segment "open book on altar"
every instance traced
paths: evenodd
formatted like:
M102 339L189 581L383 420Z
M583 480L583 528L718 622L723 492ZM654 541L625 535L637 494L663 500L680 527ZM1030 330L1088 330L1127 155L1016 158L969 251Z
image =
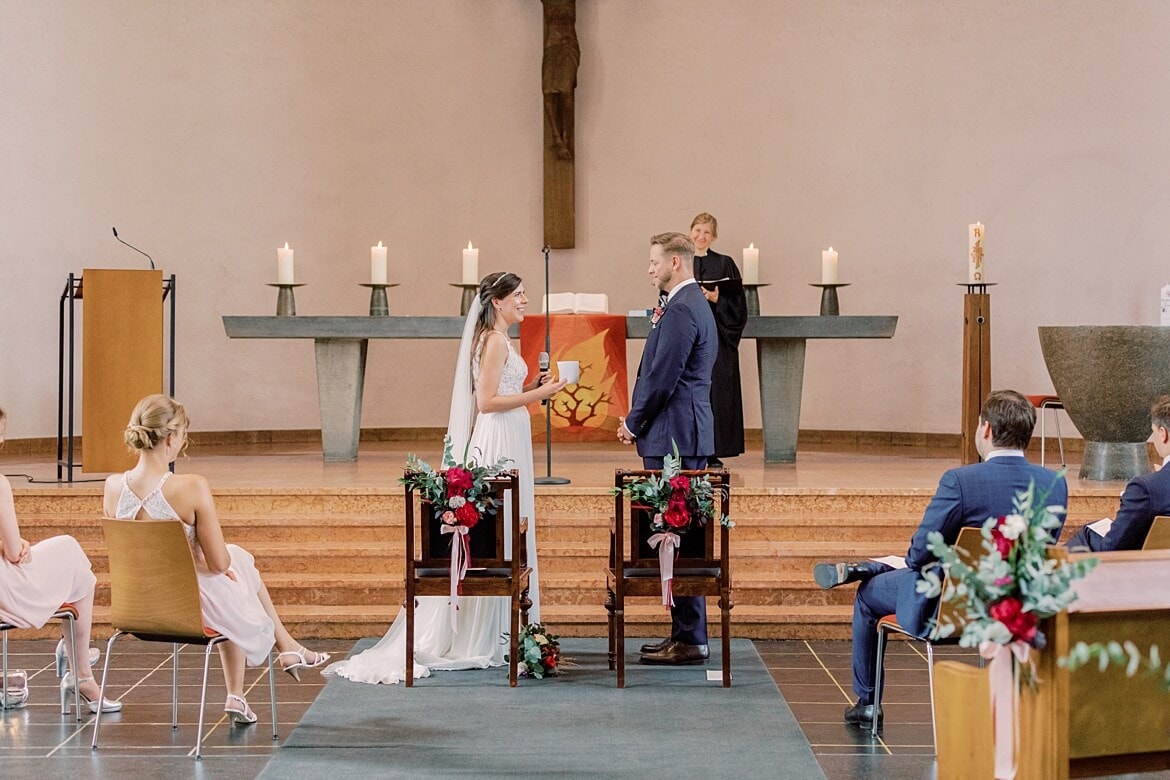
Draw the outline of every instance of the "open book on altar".
M603 293L578 293L566 292L564 293L553 293L547 296L547 300L542 300L542 313L546 311L551 314L577 314L608 313L608 295Z

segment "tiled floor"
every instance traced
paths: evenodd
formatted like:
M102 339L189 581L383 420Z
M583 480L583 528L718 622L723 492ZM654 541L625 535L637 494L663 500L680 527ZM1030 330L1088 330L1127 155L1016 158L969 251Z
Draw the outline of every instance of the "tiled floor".
M845 641L787 641L756 641L757 649L799 722L829 780L861 778L934 778L934 756L926 661L920 647L904 641L890 642L887 652L884 702L885 724L877 739L872 738L869 731L843 723L843 711L856 701L851 682L850 643ZM936 647L936 655L974 662L974 654L955 647Z
M253 778L260 772L278 743L272 742L266 671L249 669L249 700L259 717L257 725L235 728L222 717L223 685L217 658L211 661L202 763L192 758L203 649L185 648L180 675L180 730L170 729L171 676L167 646L121 639L110 671L109 696L126 699L123 712L103 716L99 751L90 750L93 716L86 712L82 723L60 714L58 682L53 669L52 640L19 640L15 631L10 642L10 667L25 669L30 677L31 701L26 707L0 712L0 765L4 777L181 778ZM915 780L935 777L926 663L921 646L896 640L888 647L884 729L876 740L862 729L842 723L843 710L852 703L849 641L756 641L759 652L801 726L829 780L872 778ZM287 737L318 693L324 681L317 672L308 672L299 685L283 673L277 673L278 729L281 739ZM313 648L344 656L352 644L349 640L312 642ZM953 646L936 648L936 655L974 663L974 654ZM1142 780L1170 777L1169 771L1140 774ZM785 778L781 767L776 777Z
M132 638L119 638L111 667L107 698L125 698L123 712L102 715L99 751L91 751L93 716L85 709L83 722L61 715L58 683L53 664L54 641L18 639L19 632L13 632L9 644L9 667L24 669L29 674L30 700L26 707L0 712L0 764L4 777L72 777L129 778L144 777L253 778L260 772L274 749L266 670L248 670L248 699L260 720L254 725L234 728L223 716L224 685L217 656L211 660L202 762L197 764L193 757L204 648L187 647L181 652L179 730L171 731L171 671L168 645L139 642ZM288 736L324 684L320 675L314 671L303 673L300 685L286 674L277 672L278 733L282 739ZM344 655L352 641L312 641L311 648Z

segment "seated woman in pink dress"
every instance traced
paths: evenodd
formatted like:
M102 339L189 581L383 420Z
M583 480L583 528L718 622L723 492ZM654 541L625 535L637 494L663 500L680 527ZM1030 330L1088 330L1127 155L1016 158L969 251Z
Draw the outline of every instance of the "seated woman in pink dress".
M99 705L100 687L93 677L89 647L96 579L87 556L75 538L65 535L56 536L32 545L20 536L11 484L0 474L0 620L21 628L41 628L66 602L76 609L75 631L77 647L87 649L77 654L68 645L69 634L63 623L63 634L70 671L61 682L62 711L68 713L75 686L94 714L101 705L103 713L121 710L121 702L104 701ZM5 412L0 408L0 445L3 444L7 423Z
M170 520L182 522L194 555L204 624L231 640L218 645L228 694L224 710L234 723L251 724L257 719L243 696L245 665L264 665L274 644L279 652L278 661L282 669L299 681L299 670L324 666L330 654L307 651L283 627L249 552L237 546L225 543L208 481L196 474L172 475L168 466L186 449L189 421L183 405L165 395L151 395L138 402L124 435L126 443L138 454L138 462L130 471L110 476L105 482L104 509L106 516L130 520Z

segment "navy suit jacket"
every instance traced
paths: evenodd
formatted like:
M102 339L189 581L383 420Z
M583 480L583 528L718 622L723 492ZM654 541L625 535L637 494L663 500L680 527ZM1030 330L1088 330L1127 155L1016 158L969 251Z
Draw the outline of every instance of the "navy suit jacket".
M915 575L904 577L899 586L896 616L899 624L921 636L937 609L938 599L928 599L916 591L917 573L934 565L938 559L927 549L927 535L932 531L939 531L947 544L954 544L962 527L980 527L988 518L1012 514L1016 495L1034 481L1038 499L1047 492L1046 505L1060 505L1059 518L1063 529L1068 494L1066 480L1050 470L1028 463L1024 457L1005 456L947 471L940 479L939 485L912 540L906 556L907 566ZM1053 531L1053 544L1060 538L1060 528Z
M672 453L672 439L682 456L710 456L714 451L714 423L710 400L711 377L718 350L718 334L709 303L696 284L688 284L677 292L667 305L656 327L651 330L644 349L633 393L630 411L626 418L626 427L634 435L638 454L643 457L659 457Z
M1154 518L1159 515L1170 515L1170 466L1157 471L1136 477L1128 483L1121 497L1119 510L1107 535L1103 537L1083 526L1068 542L1068 547L1089 547L1093 552L1119 550L1141 550Z

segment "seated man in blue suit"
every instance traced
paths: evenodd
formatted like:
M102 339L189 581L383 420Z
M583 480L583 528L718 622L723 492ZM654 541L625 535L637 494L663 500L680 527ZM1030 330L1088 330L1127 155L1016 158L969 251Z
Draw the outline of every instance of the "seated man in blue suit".
M1119 550L1138 550L1142 548L1155 516L1170 515L1170 469L1165 467L1170 458L1170 396L1164 395L1155 400L1151 408L1151 422L1152 438L1156 452L1162 459L1162 469L1135 478L1128 483L1121 497L1119 510L1104 536L1088 526L1082 528L1066 543L1069 548L1089 549L1095 552Z
M854 604L852 661L853 689L859 698L857 704L844 711L845 723L869 727L875 717L881 722L881 709L875 705L876 623L886 615L895 614L900 625L920 636L937 610L937 599L928 599L915 589L920 572L938 561L926 546L929 532L938 530L949 545L955 542L962 527L980 527L988 518L1012 514L1014 497L1034 482L1038 498L1045 498L1046 505L1060 507L1059 516L1063 527L1068 488L1064 478L1049 470L1028 463L1023 455L1035 425L1035 408L1016 390L992 391L982 408L976 434L976 445L983 462L945 471L913 537L905 559L906 568L897 569L872 561L856 563L822 563L815 566L814 577L823 589L851 582L861 582ZM1054 530L1054 543L1059 537L1060 530Z

